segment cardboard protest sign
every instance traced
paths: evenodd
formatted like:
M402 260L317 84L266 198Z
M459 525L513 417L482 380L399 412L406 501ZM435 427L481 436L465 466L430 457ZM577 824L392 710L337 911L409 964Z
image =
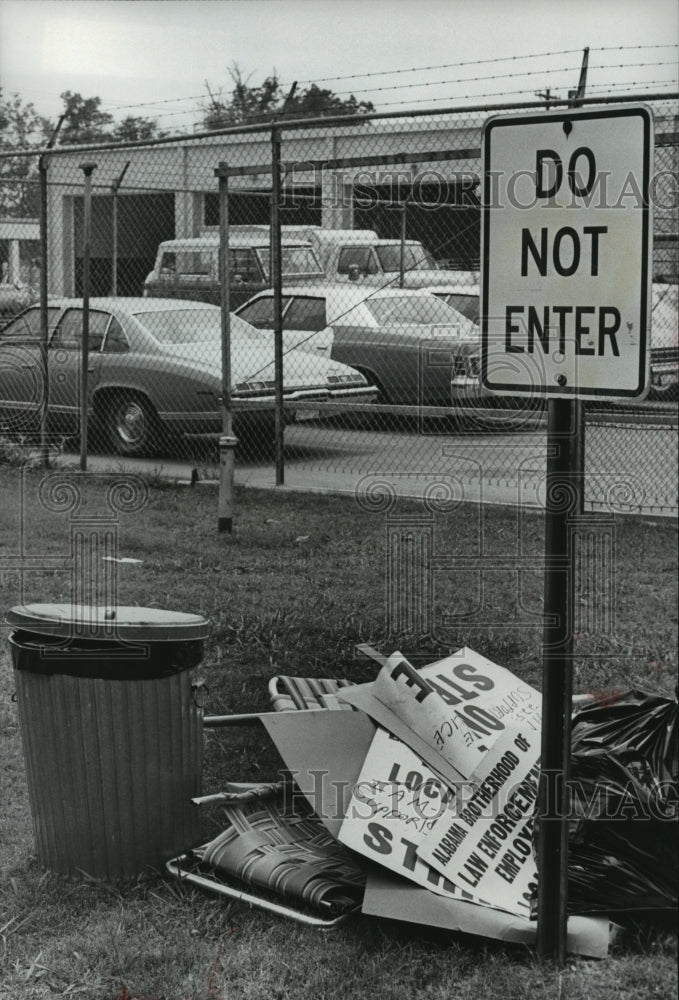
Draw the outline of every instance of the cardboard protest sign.
M383 870L369 871L362 909L363 913L382 918L389 918L454 931L458 931L529 946L535 944L537 925L535 921L458 899L443 897L398 878ZM567 927L567 949L569 953L600 959L607 958L610 943L615 939L619 928L606 917L569 916Z
M526 732L539 733L541 720L541 696L537 691L507 670L466 647L451 656L416 671L399 653L392 654L374 683L344 689L337 695L340 699L366 712L379 724L398 737L450 785L470 777L480 761L508 726L519 727Z
M354 787L375 733L375 727L369 718L361 712L321 710L315 710L267 713L261 716L261 720L296 784L331 834L337 837Z
M537 871L532 845L533 816L537 795L539 773L540 735L532 734L528 737L518 730L507 730L488 753L473 775L474 791L467 802L455 803L455 808L441 815L418 848L419 856L455 884L487 900L490 905L518 915L529 916L531 896L537 884Z
M418 856L418 848L438 819L447 809L447 804L454 795L413 751L384 730L378 728L353 789L339 834L339 841L371 860L436 893L454 898L475 899L464 887L455 886Z

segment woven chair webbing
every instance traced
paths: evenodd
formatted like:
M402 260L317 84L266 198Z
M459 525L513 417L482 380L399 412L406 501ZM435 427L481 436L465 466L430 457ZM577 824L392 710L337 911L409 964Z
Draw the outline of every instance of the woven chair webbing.
M269 685L269 691L274 711L285 711L324 708L347 710L352 710L351 706L338 702L334 696L344 687L352 686L352 682L345 679L315 678L309 678L282 676L273 677Z
M333 840L317 818L283 816L272 801L264 801L253 811L248 812L238 803L223 806L224 815L230 825L204 848L203 861L249 884L301 900L312 906L349 906L355 904L358 891L362 889L363 877L340 846Z

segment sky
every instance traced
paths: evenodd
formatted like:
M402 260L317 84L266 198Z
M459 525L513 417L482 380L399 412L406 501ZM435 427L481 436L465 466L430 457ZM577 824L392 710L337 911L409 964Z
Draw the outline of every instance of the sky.
M562 98L577 84L583 49L590 46L588 94L678 90L679 3L672 0L394 0L61 0L0 0L0 87L33 103L39 113L55 121L63 105L58 95L66 90L101 98L101 107L119 120L129 114L153 117L165 131L193 131L209 90L226 96L230 89L229 68L237 64L253 86L275 71L286 90L296 80L301 90L313 81L346 97L351 93L385 111L455 106L466 103L532 99L548 87Z

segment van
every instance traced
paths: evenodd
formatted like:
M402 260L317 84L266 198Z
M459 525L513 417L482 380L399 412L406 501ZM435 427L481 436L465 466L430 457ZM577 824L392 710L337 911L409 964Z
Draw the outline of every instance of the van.
M430 285L469 283L477 279L472 273L440 269L430 254L419 240L406 239L402 244L400 239L380 238L375 231L364 229L329 229L310 226L306 227L290 227L298 237L308 240L316 252L327 278L332 281L351 282L382 287L399 287L401 283L401 268L403 272L403 287L410 289L424 288ZM292 235L284 225L281 232L290 239Z
M144 297L178 298L219 304L221 300L219 277L219 232L193 237L164 241L159 246L154 267L145 280L143 290ZM231 309L235 309L261 290L271 286L270 248L268 227L241 227L248 232L236 232L237 226L230 232L228 253ZM297 284L324 280L324 274L315 251L307 241L284 238L281 248L283 281L293 281Z

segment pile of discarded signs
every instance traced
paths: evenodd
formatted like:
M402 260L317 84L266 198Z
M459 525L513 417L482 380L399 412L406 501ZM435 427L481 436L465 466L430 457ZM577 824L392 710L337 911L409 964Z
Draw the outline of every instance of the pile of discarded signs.
M399 652L386 659L362 646L382 664L374 683L284 680L272 693L275 707L280 710L258 716L282 757L289 776L288 784L260 786L235 785L197 801L222 805L226 827L214 841L169 862L169 871L197 884L315 924L330 926L355 911L526 944L535 942L536 859L534 821L540 769L541 696L534 688L468 647L417 671ZM615 927L610 917L621 911L669 909L677 905L677 702L630 692L588 705L576 715L573 730L573 812L569 818L571 850L568 951L592 957L605 957ZM207 717L204 724L228 724L231 717Z

